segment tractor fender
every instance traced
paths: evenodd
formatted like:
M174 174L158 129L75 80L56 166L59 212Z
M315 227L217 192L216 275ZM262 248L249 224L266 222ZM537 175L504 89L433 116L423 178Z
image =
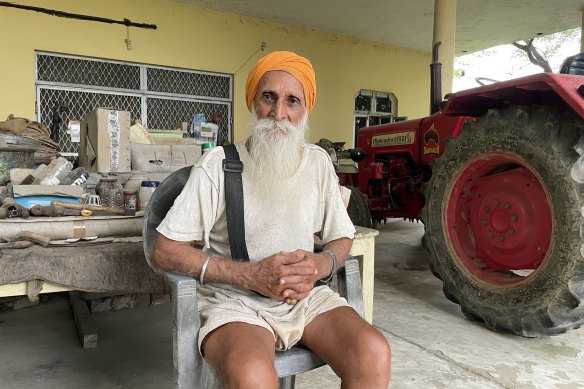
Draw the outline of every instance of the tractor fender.
M561 107L567 106L584 120L584 76L547 73L540 73L520 78L494 83L462 91L452 94L444 104L441 114L448 116L481 116L491 109L501 109L511 105L520 106L529 106L533 105Z

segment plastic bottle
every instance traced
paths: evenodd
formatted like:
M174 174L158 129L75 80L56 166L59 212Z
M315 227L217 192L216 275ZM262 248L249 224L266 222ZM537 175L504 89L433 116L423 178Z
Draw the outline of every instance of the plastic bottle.
M35 170L32 174L35 178L40 176L39 175L47 168L47 165L45 164L40 164Z
M145 210L150 198L161 182L155 181L142 181L139 192L140 210Z
M190 131L191 137L195 138L196 142L198 143L202 143L201 134L201 129L202 123L206 122L206 118L204 114L199 113L194 115L190 126Z
M79 167L69 172L61 181L60 184L63 185L80 185L84 183L89 176L89 172L83 167Z
M41 185L58 185L63 178L72 170L73 164L64 158L62 156L51 162L48 166L48 172L44 178L40 182Z
M45 177L48 172L48 166L45 164L40 164L33 173L34 179L33 184L40 184L41 180Z
M60 162L58 158L57 159L53 159L50 163L45 169L41 170L40 174L34 182L38 181L38 184L47 185L55 185L53 178L53 172L54 172L56 168L58 163Z

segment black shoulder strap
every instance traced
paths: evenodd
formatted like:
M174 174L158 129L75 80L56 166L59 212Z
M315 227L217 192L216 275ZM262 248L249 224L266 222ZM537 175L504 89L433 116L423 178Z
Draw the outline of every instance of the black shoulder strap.
M225 190L226 212L227 223L229 240L231 252L233 259L239 261L249 261L245 238L244 213L244 203L242 179L243 164L240 159L239 154L234 144L223 145L226 158L223 161L223 167L225 178Z

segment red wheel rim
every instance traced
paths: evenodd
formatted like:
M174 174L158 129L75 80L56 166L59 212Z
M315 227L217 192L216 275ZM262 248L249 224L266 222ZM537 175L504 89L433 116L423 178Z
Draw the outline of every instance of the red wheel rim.
M548 193L539 176L527 163L515 155L501 152L494 152L480 155L470 160L459 170L445 199L446 209L444 216L446 237L455 260L459 266L478 280L494 286L507 286L524 282L544 263L550 246L553 228L552 208Z

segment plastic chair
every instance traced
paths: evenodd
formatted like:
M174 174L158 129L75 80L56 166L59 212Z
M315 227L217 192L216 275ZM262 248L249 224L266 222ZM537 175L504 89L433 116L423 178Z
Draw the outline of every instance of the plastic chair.
M197 342L199 323L196 288L197 282L194 278L170 273L152 268L163 276L170 288L173 306L173 350L174 388L202 388L215 386L217 380L213 370L204 360L198 351ZM173 173L163 181L151 197L144 215L143 236L145 257L151 267L151 257L157 235L156 228L161 222L181 191L190 174L191 167L185 167ZM295 375L325 365L323 361L306 348L299 345L286 351L276 352L275 367L279 378L279 388L294 389ZM348 257L343 268L339 269L337 276L338 291L360 315L364 317L364 310L358 261L353 257Z

